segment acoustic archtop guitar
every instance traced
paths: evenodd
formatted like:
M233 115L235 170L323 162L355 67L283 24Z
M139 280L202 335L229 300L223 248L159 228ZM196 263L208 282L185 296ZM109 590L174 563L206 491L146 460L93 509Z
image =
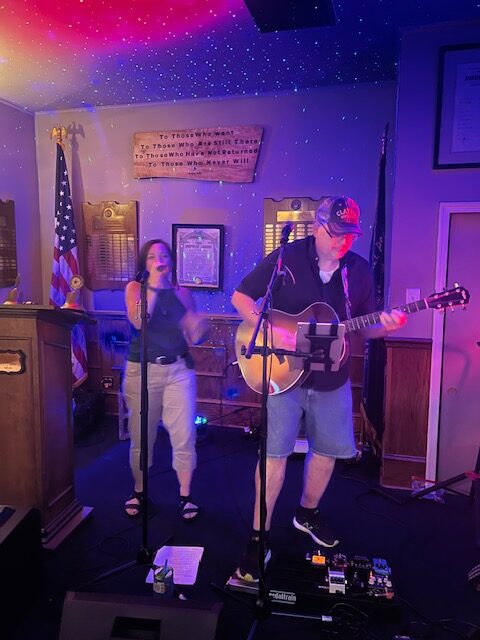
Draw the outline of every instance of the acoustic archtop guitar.
M269 395L280 394L301 384L309 374L310 370L305 370L304 358L293 355L278 356L274 354L267 356L267 372L269 380ZM332 307L325 303L318 302L311 305L297 315L290 314L273 309L271 313L270 320L272 326L288 332L295 339L298 322L339 324L339 319ZM248 360L242 352L242 347L246 347L249 343L253 332L251 326L243 321L238 327L235 340L236 357L243 377L249 387L257 393L262 393L262 358L261 354L255 354ZM454 288L433 294L426 298L394 308L410 314L429 308L436 309L444 309L467 305L470 297L468 290L456 284ZM375 312L343 321L346 333L363 329L380 323L380 312ZM348 356L348 350L346 341L344 341L340 365L344 364ZM256 346L260 347L262 342L262 336L260 331L256 340ZM271 336L269 330L269 343L267 347L271 347Z

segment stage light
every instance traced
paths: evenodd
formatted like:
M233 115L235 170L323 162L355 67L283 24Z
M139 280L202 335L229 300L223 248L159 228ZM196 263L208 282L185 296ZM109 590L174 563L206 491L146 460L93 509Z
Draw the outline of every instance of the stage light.
M196 415L194 422L195 425L199 426L208 424L208 420L206 416L198 415Z

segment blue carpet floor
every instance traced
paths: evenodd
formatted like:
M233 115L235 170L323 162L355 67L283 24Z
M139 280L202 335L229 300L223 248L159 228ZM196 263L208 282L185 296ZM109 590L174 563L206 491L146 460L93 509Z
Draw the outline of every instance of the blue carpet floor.
M171 452L166 434L160 429L149 486L151 501L147 530L149 548L156 549L167 539L170 544L204 546L205 550L195 586L181 589L188 603L195 603L207 609L217 601L221 606L216 635L217 640L303 638L388 638L480 638L480 592L475 592L467 582L467 572L480 562L479 551L475 544L474 509L469 497L448 493L443 504L421 499L400 505L388 496L403 500L409 494L385 490L386 497L372 491L378 488L378 463L367 456L355 465L339 463L321 506L342 540L336 551L348 556L385 557L391 568L396 598L395 607L384 611L375 605L367 613L353 602L336 607L326 600L319 601L318 609L309 614L331 613L332 619L269 615L259 621L266 609L255 607L255 596L234 592L234 599L221 590L236 566L250 530L253 495L253 475L258 444L240 430L209 427L198 441L199 460L192 494L203 511L195 522L187 523L178 518L178 487L170 463ZM33 603L20 612L2 637L17 640L53 640L59 637L65 591L134 596L158 598L145 583L146 567L135 562L142 542L141 521L128 519L123 512L123 502L132 489L128 464L128 441L118 441L115 424L107 421L76 438L76 495L81 504L93 507L92 515L54 551L43 551L43 574L29 584L35 592ZM271 536L273 555L268 572L303 563L306 553L316 550L309 537L295 530L290 522L301 492L303 457L292 456L276 511ZM134 566L98 581L100 575L132 561ZM193 623L188 638L194 640L199 632ZM92 638L79 627L78 638Z

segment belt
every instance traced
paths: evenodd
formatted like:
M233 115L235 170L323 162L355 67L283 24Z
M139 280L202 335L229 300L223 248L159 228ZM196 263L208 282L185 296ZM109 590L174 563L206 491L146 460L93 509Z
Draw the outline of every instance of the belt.
M168 356L162 355L155 358L150 361L151 362L155 364L164 365L172 364L186 357L186 354L182 354L180 355L172 356Z

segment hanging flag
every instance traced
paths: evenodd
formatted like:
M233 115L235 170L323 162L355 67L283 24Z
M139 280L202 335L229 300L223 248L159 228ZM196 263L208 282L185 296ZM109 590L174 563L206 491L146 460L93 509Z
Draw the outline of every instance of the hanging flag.
M381 438L383 430L384 384L385 356L385 344L383 339L374 339L366 342L363 394L361 409L369 439L373 447L375 453L379 453L381 446ZM384 272L385 268L385 225L386 191L385 179L386 173L386 149L388 137L388 124L387 122L382 138L379 169L376 214L370 248L370 264L373 274L375 301L377 310L384 310L385 292Z
M384 276L385 254L385 220L386 198L386 187L385 183L386 175L386 147L388 139L388 123L386 123L382 138L379 165L379 169L377 203L375 221L371 242L370 251L370 264L373 272L375 296L375 302L378 310L383 310L384 306L384 291L385 287Z
M61 144L57 141L56 146L55 216L55 232L54 251L50 292L50 304L60 307L65 303L66 295L70 290L70 281L73 275L79 275L78 256L74 215L64 151ZM77 387L84 382L87 377L87 356L85 335L82 327L78 324L72 328L72 340L71 351L73 388Z

